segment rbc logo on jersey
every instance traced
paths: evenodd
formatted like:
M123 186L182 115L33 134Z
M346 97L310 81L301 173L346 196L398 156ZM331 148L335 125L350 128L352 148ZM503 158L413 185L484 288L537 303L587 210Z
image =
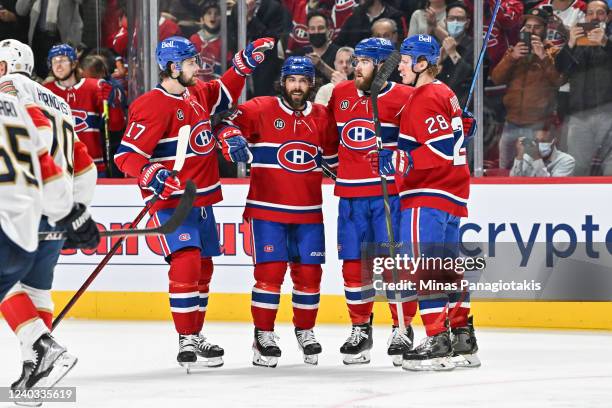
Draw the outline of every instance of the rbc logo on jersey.
M363 119L353 119L345 124L342 130L341 139L343 145L352 150L363 150L370 149L376 145L376 137L374 129L374 124L371 120Z
M210 125L210 121L202 121L195 125L191 132L190 136L189 145L191 149L195 154L200 155L206 155L210 153L215 147L216 141L211 131Z
M318 152L318 148L314 145L298 141L290 141L292 142L287 142L280 146L277 153L277 160L281 167L291 172L303 173L315 170L318 166L316 160Z
M78 133L88 129L89 126L87 122L87 118L88 116L86 111L78 110L72 110L72 115L74 119L75 123L74 130Z

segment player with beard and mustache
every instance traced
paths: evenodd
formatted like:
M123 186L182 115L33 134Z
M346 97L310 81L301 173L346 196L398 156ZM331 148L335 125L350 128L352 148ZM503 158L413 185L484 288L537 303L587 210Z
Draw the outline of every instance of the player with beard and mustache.
M77 55L75 49L67 44L60 44L52 47L48 55L48 64L55 81L44 85L48 89L65 100L71 108L75 124L74 128L78 137L85 145L97 168L99 177L106 177L106 164L104 158L104 122L102 118L104 110L104 101L110 98L112 91L112 86L105 81L93 78L81 78ZM124 118L120 101L109 101L109 131L123 130Z
M179 335L179 350L177 361L183 367L222 366L224 349L206 341L201 333L207 308L209 285L213 271L212 256L220 256L220 245L212 205L222 200L216 149L217 145L211 129L210 116L224 112L237 101L248 75L264 60L264 52L275 46L272 38L257 39L235 55L231 66L220 79L208 82L198 80L195 75L200 68L198 54L193 44L185 38L176 36L161 41L157 46L156 55L160 70L160 85L137 98L130 107L128 127L115 157L118 168L129 176L138 178L145 202L156 196L160 198L150 209L155 224L164 223L172 214L183 192L182 183L190 179L196 184L197 194L192 211L185 222L174 232L160 237L162 251L170 266L169 277L170 307L175 327ZM177 152L179 128L190 125L190 137L184 166L176 175L171 172Z
M331 167L335 167L337 144L337 138L325 139L329 116L324 106L312 103L308 100L314 86L315 70L312 61L307 57L289 57L283 65L281 73L281 95L256 97L239 106L217 131L225 158L231 162L251 162L250 188L246 201L244 216L251 224L255 284L252 293L252 313L255 329L253 348L253 365L275 367L281 354L274 328L276 313L279 305L281 286L289 263L293 285L293 305L295 334L306 363L316 365L321 348L313 333L319 302L319 289L325 255L321 186L322 178L321 160L326 160Z
M343 262L342 269L346 301L352 323L351 334L339 351L344 354L344 364L358 364L369 363L372 344L371 315L375 293L371 276L362 275L361 254L362 243L382 244L388 242L381 178L372 174L366 156L369 150L376 148L376 136L374 128L371 99L369 92L373 79L383 63L396 48L389 40L381 38L368 38L359 42L355 48L353 60L355 79L341 82L334 88L327 107L332 119L329 131L339 142L338 156L339 164L334 194L340 197L338 221L338 256ZM382 140L384 148L395 149L398 141L400 113L413 88L388 81L379 94L379 114L382 127ZM395 365L401 365L402 353L412 347L413 332L410 323L416 311L414 297L402 292L403 311L406 328L403 332L399 329L396 304L389 303L393 320L393 326L389 342L388 353L393 359ZM393 176L387 178L394 235L399 236L400 203Z

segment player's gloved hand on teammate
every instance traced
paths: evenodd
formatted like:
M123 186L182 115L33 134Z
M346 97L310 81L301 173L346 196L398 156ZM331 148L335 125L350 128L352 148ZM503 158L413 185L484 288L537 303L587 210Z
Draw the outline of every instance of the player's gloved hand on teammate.
M465 142L467 142L473 137L476 132L477 128L477 123L472 113L468 110L464 110L462 114L462 122Z
M249 43L244 50L237 52L233 58L232 63L237 72L244 76L250 75L254 71L256 67L264 61L265 57L265 51L272 49L275 43L275 39L270 37L266 37L257 39Z
M169 198L173 192L178 191L181 185L178 177L171 175L171 171L167 169L162 165L157 163L147 165L143 168L139 177L139 185L154 192L160 199L165 200Z
M97 94L98 92L98 97L100 101L109 101L110 96L113 90L113 89L112 85L108 82L104 80L100 80Z
M237 162L248 163L252 162L253 157L251 152L248 147L248 143L238 128L231 126L226 126L219 131L219 139L221 143L222 151L225 159L232 162Z
M99 231L95 222L91 217L85 205L81 203L75 203L70 213L65 217L55 223L59 226L65 228L66 232L67 238L64 244L64 249L83 248L93 249L97 247L100 241L100 236Z
M370 164L372 172L377 175L383 175L387 176L394 175L396 172L403 176L407 175L412 165L412 160L409 154L402 150L391 151L391 150L384 149L379 151L375 150L370 151L366 156L366 157Z

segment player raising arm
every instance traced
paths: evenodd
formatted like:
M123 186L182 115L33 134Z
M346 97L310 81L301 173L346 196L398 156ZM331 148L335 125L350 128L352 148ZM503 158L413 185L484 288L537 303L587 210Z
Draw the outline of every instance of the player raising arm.
M383 150L378 154L370 155L373 172L387 175L395 175L401 202L400 241L411 246L413 256L437 257L443 255L438 251L440 247L456 256L459 239L459 229L460 217L466 217L469 192L470 174L466 159L465 139L471 137L475 127L471 118L462 119L462 111L456 96L448 86L436 79L440 48L434 37L427 35L414 35L404 40L400 51L402 55L399 70L404 84L414 84L416 88L402 112L399 138L397 151ZM475 354L477 350L476 340L469 312L469 293L419 292L419 310L428 336L416 349L403 353L403 368L410 370L447 370L456 367L450 359L454 354L466 355L454 360L463 365L476 366L480 364ZM449 322L452 332L452 345L448 330Z
M115 157L116 166L129 176L138 178L144 200L148 202L155 196L161 198L151 209L155 223L164 223L171 215L183 192L181 183L191 179L196 184L197 194L193 210L183 225L173 233L159 237L166 261L170 264L169 278L170 308L179 340L178 363L188 368L193 365L222 366L223 349L206 341L201 333L208 302L209 285L213 270L212 256L220 256L220 245L212 205L222 200L215 141L211 129L210 116L225 111L236 102L244 86L246 77L265 59L263 52L273 47L275 40L268 38L256 40L234 56L232 67L218 80L205 83L195 78L195 74L200 69L199 56L193 44L183 37L171 37L159 42L156 52L161 81L157 87L136 99L130 107L128 127ZM185 164L177 175L171 173L177 152L179 129L186 124L191 128Z
M253 348L253 365L275 367L282 350L277 346L274 325L280 298L281 286L289 263L293 285L293 305L295 334L306 363L315 364L322 349L313 333L320 297L319 291L322 272L321 265L325 260L325 250L321 184L322 180L321 159L327 156L333 168L337 142L328 143L325 139L328 117L325 107L307 101L314 87L315 75L313 63L308 57L290 57L284 61L281 73L281 95L257 97L239 106L236 111L217 132L226 159L236 162L252 162L249 193L246 201L244 218L250 221L252 235L255 284L252 293L252 312L255 329Z

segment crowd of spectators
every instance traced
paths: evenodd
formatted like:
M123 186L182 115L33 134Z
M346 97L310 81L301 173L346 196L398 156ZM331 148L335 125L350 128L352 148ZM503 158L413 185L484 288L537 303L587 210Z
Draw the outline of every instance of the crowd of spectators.
M501 6L488 44L484 65L485 78L484 118L485 165L490 174L520 176L612 175L612 17L609 0L501 0ZM316 102L326 104L334 85L352 77L351 50L360 40L372 36L387 38L398 47L407 35L427 33L436 36L442 47L439 79L451 87L463 105L466 101L473 73L474 46L473 31L474 0L157 0L160 13L158 32L160 40L178 34L190 39L200 53L203 64L199 77L208 81L219 76L225 62L221 61L223 41L220 35L221 20L227 19L226 54L229 60L237 49L237 1L245 1L247 13L247 40L270 36L278 39L276 47L248 83L248 96L273 95L283 59L290 55L308 55L315 63L317 74ZM80 69L84 75L103 79L127 90L127 56L130 44L125 0L0 0L0 39L15 38L30 44L35 54L35 72L41 81L53 81L46 55L55 43L71 43L79 50ZM495 0L485 0L483 22L485 31L491 19ZM227 15L221 15L220 1L225 3ZM396 73L391 80L401 80Z

